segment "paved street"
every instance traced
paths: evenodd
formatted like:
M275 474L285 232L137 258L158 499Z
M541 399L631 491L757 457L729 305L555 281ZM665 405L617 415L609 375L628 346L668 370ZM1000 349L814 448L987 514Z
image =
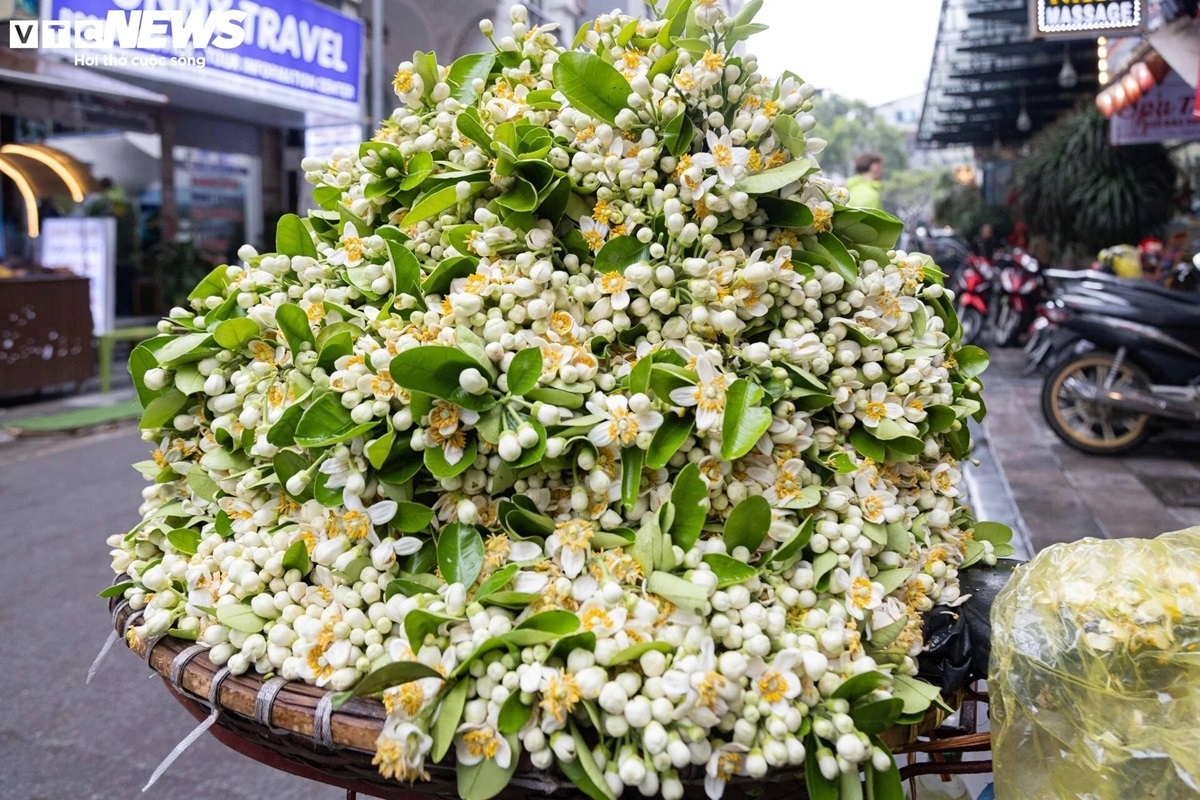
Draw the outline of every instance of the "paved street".
M1057 439L1045 423L1040 408L1041 376L1021 378L1022 352L1018 349L993 349L991 368L983 375L988 413L982 432L1006 480L987 484L988 497L979 497L983 507L999 509L994 518L1012 525L1012 519L1002 519L1006 498L994 496L1008 486L1035 551L1057 542L1073 541L1088 536L1106 538L1145 537L1200 524L1200 508L1182 503L1200 503L1200 466L1195 458L1200 441L1195 433L1167 429L1139 450L1124 457L1106 458L1080 454ZM1176 496L1164 502L1151 490L1171 484L1177 487Z
M108 634L110 621L106 606L95 594L111 582L105 538L113 532L126 532L136 521L142 478L127 465L146 456L147 449L131 425L93 437L39 439L0 448L0 543L8 555L0 562L0 625L7 635L0 647L0 800L151 800L209 798L216 800L319 800L345 797L343 792L274 771L237 754L206 735L146 794L140 791L158 763L194 726L193 720L141 663L121 645L115 646L90 686L83 683L89 666Z

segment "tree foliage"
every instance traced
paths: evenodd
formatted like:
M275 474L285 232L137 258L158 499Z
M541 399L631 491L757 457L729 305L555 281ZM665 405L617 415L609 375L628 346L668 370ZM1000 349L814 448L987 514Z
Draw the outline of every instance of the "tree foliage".
M1160 230L1172 217L1177 170L1164 146L1158 144L1119 146L1110 145L1107 121L1091 106L1064 117L1033 140L1031 154L1019 164L1015 177L1020 212L1034 233L1046 235L1058 249L1077 248L1089 253L1120 243L1135 242Z
M859 154L869 151L877 152L883 156L885 168L890 173L905 169L908 163L904 133L890 125L866 103L826 92L816 101L813 114L818 122L814 133L828 141L828 145L819 157L822 168L847 176L854 174L854 161Z

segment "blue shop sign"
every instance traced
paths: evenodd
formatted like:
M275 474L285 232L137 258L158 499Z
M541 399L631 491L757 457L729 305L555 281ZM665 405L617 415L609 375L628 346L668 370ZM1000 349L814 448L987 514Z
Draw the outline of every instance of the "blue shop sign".
M76 65L133 72L144 78L179 83L259 102L356 120L361 116L362 22L308 0L45 0L39 49L67 49Z

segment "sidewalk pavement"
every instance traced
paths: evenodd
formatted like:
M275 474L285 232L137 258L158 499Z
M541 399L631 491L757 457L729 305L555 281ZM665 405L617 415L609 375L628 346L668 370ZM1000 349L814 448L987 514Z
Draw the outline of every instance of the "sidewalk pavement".
M1022 377L1023 355L1019 349L994 349L989 353L993 363L983 377L988 414L983 424L974 430L980 467L967 470L979 517L1011 525L1019 551L1023 535L1031 554L1057 542L1072 541L1089 536L1099 538L1150 537L1200 523L1200 464L1195 457L1200 440L1195 432L1168 428L1130 456L1108 458L1081 454L1061 442L1046 425L1040 407L1041 376Z

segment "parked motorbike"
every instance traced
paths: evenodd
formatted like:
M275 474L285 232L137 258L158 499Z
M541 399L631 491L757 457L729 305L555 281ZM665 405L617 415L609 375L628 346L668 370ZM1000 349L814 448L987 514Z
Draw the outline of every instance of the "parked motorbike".
M970 253L964 262L955 273L949 284L955 295L954 303L962 330L962 343L967 344L977 343L983 333L991 313L989 309L993 307L992 299L997 278L997 271L987 259Z
M1116 455L1136 448L1162 423L1200 423L1200 293L1172 290L1144 281L1134 281L1093 274L1065 285L1048 308L1047 322L1036 350L1049 371L1042 387L1041 405L1047 423L1057 436L1073 448L1089 454Z
M1045 284L1038 261L1022 250L1015 250L997 258L998 283L994 318L992 322L992 341L1000 347L1015 345L1023 334L1029 331L1037 318L1039 305L1045 300Z

